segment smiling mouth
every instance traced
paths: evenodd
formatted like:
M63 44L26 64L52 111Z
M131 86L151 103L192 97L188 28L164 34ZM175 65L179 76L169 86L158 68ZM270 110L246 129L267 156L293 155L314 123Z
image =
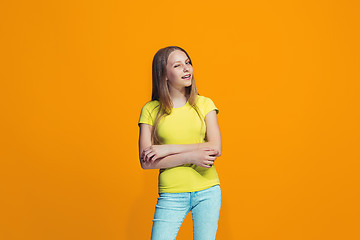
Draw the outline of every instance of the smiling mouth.
M191 74L190 74L183 76L182 79L189 79L191 76Z

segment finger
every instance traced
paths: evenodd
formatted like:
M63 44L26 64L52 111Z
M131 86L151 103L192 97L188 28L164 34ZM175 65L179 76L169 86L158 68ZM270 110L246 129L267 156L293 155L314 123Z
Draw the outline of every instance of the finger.
M145 161L148 162L149 159L146 153L144 156Z
M147 147L142 151L145 152L149 150L151 146Z
M217 157L209 156L206 158L205 157L205 161L209 161L214 162L216 158Z
M144 152L147 153L152 151L152 146L146 148L145 147Z
M147 155L151 154L151 150L147 150L144 154L144 157L149 156Z
M150 161L151 159L151 162L153 162L159 157L155 154L151 157Z
M143 150L142 157L145 161L146 154L145 150L144 152Z
M148 162L149 158L148 159L148 154L144 154L144 161L147 162Z
M216 160L208 160L208 163L207 164L211 167L213 164L214 166L214 161Z
M144 149L142 153L142 157L145 158L146 154L146 149Z
M151 158L156 154L153 152L149 152L151 153L147 154L148 161L151 161Z
M206 154L213 155L217 155L217 150L213 149L208 149L210 150L206 150Z
M205 168L210 168L210 166L204 163L200 165Z
M209 154L211 155L207 155L206 158L207 159L215 160L217 158L215 154Z
M203 164L202 167L207 168L209 168L212 167L207 164Z
M145 153L145 155L152 151L151 149L147 149L144 153Z
M217 155L218 153L218 151L214 150L210 151L207 153L210 155Z
M209 161L211 160L204 162L208 165L213 165L214 163L214 161Z
M206 151L213 151L215 149L208 147L204 147L203 149Z

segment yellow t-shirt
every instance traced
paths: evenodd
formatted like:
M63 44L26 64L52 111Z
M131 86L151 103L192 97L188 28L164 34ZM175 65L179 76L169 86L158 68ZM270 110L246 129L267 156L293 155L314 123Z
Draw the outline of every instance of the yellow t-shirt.
M158 135L163 144L192 144L205 142L206 130L205 118L206 114L213 110L218 114L219 111L211 99L203 96L198 95L195 102L198 107L201 117L201 121L193 106L192 108L188 101L184 106L177 108L172 108L171 115L163 116L158 125ZM214 165L210 168L205 168L191 164L185 164L180 166L164 169L160 169L159 176L159 193L167 192L171 193L180 192L188 192L199 191L210 187L219 184L219 179ZM156 115L159 110L159 102L155 100L146 103L142 109L138 125L142 122L153 126Z

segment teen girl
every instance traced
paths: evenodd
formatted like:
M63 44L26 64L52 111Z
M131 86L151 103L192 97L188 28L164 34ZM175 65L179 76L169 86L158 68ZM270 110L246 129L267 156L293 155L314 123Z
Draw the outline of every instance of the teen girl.
M217 117L218 110L210 98L198 95L193 74L192 62L186 51L180 47L170 46L159 50L154 57L152 65L152 78L153 82L152 99L143 106L138 124L140 128L139 143L139 156L142 169L159 169L159 195L156 206L153 222L151 240L174 240L186 215L191 211L193 222L193 239L198 240L211 240L215 238L217 232L221 201L221 193L218 176L213 162L221 155L222 143Z

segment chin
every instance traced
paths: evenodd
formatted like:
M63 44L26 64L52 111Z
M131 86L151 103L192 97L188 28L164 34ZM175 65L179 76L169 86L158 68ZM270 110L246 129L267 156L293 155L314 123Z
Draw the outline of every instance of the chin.
M190 79L191 80L187 80L185 83L186 86L191 86L192 84L192 80Z

